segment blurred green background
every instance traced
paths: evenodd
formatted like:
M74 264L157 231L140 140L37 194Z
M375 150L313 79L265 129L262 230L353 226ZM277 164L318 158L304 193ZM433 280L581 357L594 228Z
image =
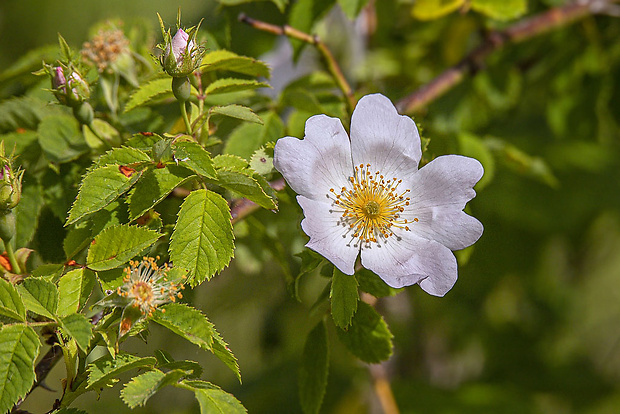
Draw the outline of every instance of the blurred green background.
M467 210L485 225L484 235L474 247L457 255L460 263L458 284L443 298L430 297L415 286L377 304L394 334L395 354L385 365L402 413L620 413L620 19L597 15L493 54L481 71L413 117L431 142L426 158L447 153L460 153L481 159L487 172ZM319 318L308 311L328 280L314 274L302 279L300 304L290 297L273 250L281 249L290 260L306 241L299 228L300 212L289 192L277 216L262 210L237 226L237 256L228 270L189 294L188 298L212 320L240 361L243 385L216 359L153 325L146 345L134 337L128 344L128 351L147 355L164 346L176 357L200 361L206 369L203 377L235 395L251 413L300 413L296 385L298 363L305 337ZM352 39L337 35L347 18L331 15L317 28L334 51L359 95L380 91L396 102L460 60L492 28L503 27L511 22L496 22L474 12L456 13L424 23L411 17L411 1L382 0L374 2L374 12L360 16L376 20L376 29L350 30L362 46L356 55ZM88 38L90 26L106 18L121 18L128 27L138 20L152 26L155 41L159 41L156 11L172 26L180 6L184 24L191 25L205 17L203 27L221 46L255 58L277 46L277 39L235 22L239 12L279 24L288 20L271 1L223 8L212 1L63 1L3 0L0 4L0 68L6 67L31 49L55 44L58 31L76 48ZM329 383L322 411L328 413L380 412L368 368L354 360L336 339L332 329ZM198 413L192 394L170 388L154 396L138 413ZM82 397L75 404L91 413L130 412L118 396L120 385L95 396ZM49 409L57 394L39 388L22 408L37 413ZM563 3L563 1L529 1L529 15ZM20 79L1 85L2 97L22 93ZM63 368L57 366L46 383L59 391ZM287 134L301 136L300 123L287 120Z

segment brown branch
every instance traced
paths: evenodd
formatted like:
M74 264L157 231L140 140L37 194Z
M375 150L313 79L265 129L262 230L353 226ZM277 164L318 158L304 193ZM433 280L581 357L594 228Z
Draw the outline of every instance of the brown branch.
M241 22L245 23L256 29L261 30L276 35L284 35L314 45L322 57L326 65L329 72L334 79L338 87L346 98L347 109L350 115L356 103L354 96L353 91L346 79L341 69L330 50L320 38L316 35L311 35L294 28L288 25L280 26L275 25L248 17L244 14L240 14L238 18Z
M569 24L596 13L604 13L614 0L581 0L561 7L553 8L547 11L522 20L503 30L491 32L479 47L475 49L456 65L446 70L430 82L399 101L397 107L400 113L413 113L433 101L458 84L468 75L474 74L482 68L484 61L488 55L508 44L519 43L528 39Z

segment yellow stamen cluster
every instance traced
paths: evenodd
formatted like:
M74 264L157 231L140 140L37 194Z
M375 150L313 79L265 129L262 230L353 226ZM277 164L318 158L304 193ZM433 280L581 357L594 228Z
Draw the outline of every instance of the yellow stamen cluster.
M370 164L355 166L355 175L349 178L350 188L342 187L338 194L334 188L330 189L332 199L337 209L331 211L341 213L341 222L353 232L352 237L362 242L368 244L372 242L377 243L379 238L385 239L394 235L393 228L399 228L409 232L409 223L418 222L417 217L412 220L402 219L401 215L410 204L410 198L405 195L410 192L409 188L401 192L398 187L403 181L396 178L386 178L377 171L373 175Z
M125 36L122 30L114 28L104 30L100 30L89 42L85 42L82 47L81 54L84 59L93 63L97 68L98 72L104 72L112 63L116 61L121 54L129 52L129 41Z
M177 298L182 298L182 293L179 291L185 289L183 284L170 281L166 275L169 270L168 263L160 268L155 261L157 259L150 257L144 257L141 262L135 261L129 261L129 267L124 269L125 275L123 279L124 284L117 288L117 294L121 296L132 300L131 305L139 308L143 316L152 316L153 312L159 305L170 302L175 302Z

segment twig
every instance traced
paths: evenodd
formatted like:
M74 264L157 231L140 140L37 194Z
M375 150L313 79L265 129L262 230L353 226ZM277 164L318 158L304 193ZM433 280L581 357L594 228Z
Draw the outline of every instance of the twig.
M242 13L237 19L242 22L247 24L256 29L261 30L276 35L284 35L314 45L324 60L328 70L334 79L338 87L342 92L346 99L347 109L350 114L356 104L353 92L342 71L328 47L325 44L317 35L311 35L294 28L288 25L280 26L275 25L262 21L251 18Z
M606 12L615 0L579 0L564 6L555 8L539 14L522 20L503 30L491 32L480 46L475 49L456 65L446 70L430 82L397 103L398 110L402 113L411 113L416 111L433 101L458 84L468 75L474 74L482 68L485 58L508 43L518 43L557 28L564 26L593 14Z
M373 378L373 383L375 391L384 414L399 414L400 412L395 400L389 380L385 368L383 364L374 364L369 366L369 370Z
M399 414L400 412L394 396L385 366L385 363L380 364L370 364L367 366L372 377L374 390L384 414ZM377 298L365 292L361 292L360 299L371 306L376 307L378 300ZM361 265L360 264L359 269L356 265L356 271L360 269Z

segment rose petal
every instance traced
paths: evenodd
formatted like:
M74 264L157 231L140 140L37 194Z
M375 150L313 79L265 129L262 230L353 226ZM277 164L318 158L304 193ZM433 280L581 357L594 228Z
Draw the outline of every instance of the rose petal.
M178 30L172 39L171 44L172 42L172 50L178 65L182 64L183 58L183 54L188 47L188 43L189 35L184 30L179 28Z
M420 138L414 121L409 117L399 115L396 109L388 98L380 94L366 95L359 101L352 115L351 128L351 148L354 165L365 164L371 164L371 170L378 171L386 177L401 179L415 173L421 156L421 149Z
M310 117L306 123L305 138L301 140L291 137L282 138L277 141L274 152L274 166L284 177L293 190L297 193L311 199L323 202L328 202L330 195L330 188L334 188L339 193L340 188L349 186L347 178L353 174L349 140L340 120L322 115Z
M424 238L437 241L452 250L458 250L463 249L475 243L481 236L483 232L483 225L475 218L460 210L449 207L436 207L415 211L415 217L419 220L409 225L412 232Z
M395 238L379 246L373 243L370 248L363 247L361 253L362 265L376 273L390 286L398 288L418 283L424 290L433 295L442 296L453 286L457 278L457 266L456 259L451 251L446 247L437 242L418 237L412 234L399 240Z
M357 256L359 252L359 247L356 243L349 235L350 231L348 227L340 223L340 214L333 212L331 204L315 201L302 196L298 196L297 200L304 212L305 217L301 224L302 229L311 239L305 246L319 253L330 261L344 273L350 275L354 274L354 267Z
M482 178L484 170L480 162L472 158L456 155L447 155L438 157L422 168L407 182L411 189L411 202L410 209L413 213L434 207L449 206L457 210L462 210L467 202L477 195L472 187Z

